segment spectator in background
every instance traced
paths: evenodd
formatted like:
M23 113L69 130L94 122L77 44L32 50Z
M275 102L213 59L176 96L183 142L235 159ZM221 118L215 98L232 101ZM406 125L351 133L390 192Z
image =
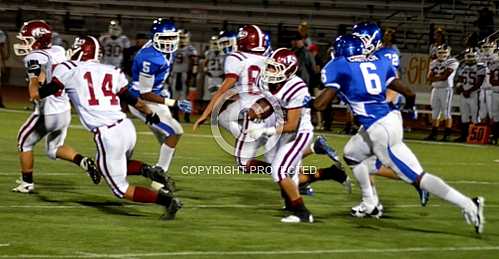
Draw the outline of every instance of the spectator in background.
M308 46L308 50L310 54L313 58L315 62L315 70L313 74L311 74L309 87L309 91L312 95L316 97L319 95L322 88L321 76L320 72L323 65L322 59L320 55L319 56L320 50L316 44L312 44ZM325 129L324 123L325 124L322 114L322 112L318 111L314 115L312 119L316 123L314 123L318 129ZM325 110L324 113L328 113Z
M3 102L2 93L2 88L4 80L3 76L5 76L6 67L5 62L7 60L8 56L8 50L6 42L7 42L7 37L5 33L1 30L0 31L0 108L5 108L5 106Z
M135 39L135 45L130 47L130 48L125 49L123 53L123 60L124 72L129 76L131 76L131 71L133 60L135 55L142 47L148 40L148 36L144 33L137 33Z
M315 74L316 68L314 59L307 49L306 50L304 40L299 32L295 34L291 41L292 50L294 51L298 59L299 63L297 74L299 76L310 86L310 81L311 75Z
M479 29L479 37L480 39L484 39L495 31L494 13L491 11L486 7L482 8L479 12L479 17L474 23Z
M301 36L304 41L304 43L305 47L309 47L312 43L312 39L309 37L308 32L309 26L308 28L308 23L305 21L304 21L300 23L298 27L298 32Z
M444 28L438 27L435 31L433 35L433 41L429 49L430 59L433 60L437 58L436 53L438 46L439 46L446 43L445 38L445 33L443 29Z

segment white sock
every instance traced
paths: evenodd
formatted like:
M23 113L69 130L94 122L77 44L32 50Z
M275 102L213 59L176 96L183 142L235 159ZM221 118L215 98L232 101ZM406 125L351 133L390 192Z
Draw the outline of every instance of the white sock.
M373 194L374 204L377 205L379 204L379 199L376 188L374 185L371 185L372 190Z
M461 208L468 211L476 211L476 207L471 199L456 190L447 184L440 178L431 174L427 173L422 177L420 183L420 187L425 190L447 201L452 203Z
M157 166L159 166L166 172L168 171L175 149L170 147L164 143L161 145L159 157L157 164Z
M362 194L362 201L370 205L375 206L376 206L375 199L373 195L373 189L370 182L369 174L367 165L365 163L361 163L352 168L353 174L360 186Z

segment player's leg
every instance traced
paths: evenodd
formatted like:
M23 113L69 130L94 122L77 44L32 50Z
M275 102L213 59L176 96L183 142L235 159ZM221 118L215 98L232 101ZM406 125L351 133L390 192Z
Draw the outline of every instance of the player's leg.
M239 101L237 101L230 103L218 116L218 122L222 127L228 131L236 138L238 137L241 131L241 127L239 123L239 119L241 110L242 109Z
M303 149L312 141L313 133L309 132L302 132L304 133L299 133L290 140L292 141L280 141L275 158L272 162L271 171L273 179L280 187L283 195L287 201L286 204L290 204L288 209L293 214L280 220L285 223L313 222L313 218L309 210L305 207L303 199L300 195L298 189L298 185L292 180L292 175L298 173L298 169L297 167L302 159Z
M430 100L432 112L432 129L430 135L429 135L424 139L427 140L436 140L436 137L438 133L439 122L440 108L440 103L439 92L438 88L433 88L431 92Z
M177 211L182 206L181 201L174 197L172 193L164 189L157 191L145 187L130 185L127 180L128 171L127 156L135 141L135 129L129 120L126 120L112 128L102 127L95 131L94 141L97 147L97 163L104 178L110 187L115 196L132 201L144 203L155 203L164 206L166 211L162 218L166 220L174 219ZM119 139L115 136L121 136Z
M248 116L244 114L241 131L239 135L236 139L235 146L235 154L234 154L238 167L245 172L247 172L247 165L248 161L253 160L256 156L257 151L259 147L261 147L265 142L261 139L253 139L246 133L249 129L261 127L263 126L263 123L256 123L250 120Z
M480 89L479 94L479 116L481 123L486 122L488 115L489 112L487 108L488 106L486 99L486 90L484 89Z
M484 222L483 209L483 198L479 197L475 203L471 198L467 197L448 185L438 177L424 171L414 153L402 142L403 134L402 123L390 114L380 120L368 129L369 136L373 141L373 150L376 156L384 164L389 166L395 170L401 179L411 184L415 183L432 194L454 204L463 210L467 222L471 222L476 227L477 231L482 231Z
M442 141L448 141L450 136L452 132L452 117L451 112L452 104L453 90L450 88L445 88L444 90L445 99L442 100L443 108L442 106L443 112L443 116L445 120L445 124L444 135L442 139Z
M70 124L71 118L70 111L58 114L45 115L45 128L48 132L46 139L46 152L49 158L54 160L57 158L72 162L87 172L94 184L100 183L101 177L100 173L98 171L94 162L90 157L84 156L79 153L71 147L64 144L65 139L67 134L67 130Z
M21 170L21 179L16 181L19 185L12 190L16 192L29 193L34 191L33 174L33 170L34 162L33 153L32 149L36 144L46 133L42 130L43 121L43 117L38 114L32 113L21 127L20 127L17 138L17 146L19 153L20 164Z
M464 98L464 96L461 96L460 100L460 104L461 124L461 136L453 141L458 142L465 142L467 138L468 134L468 131L470 123L471 110L470 103L471 105L470 98Z

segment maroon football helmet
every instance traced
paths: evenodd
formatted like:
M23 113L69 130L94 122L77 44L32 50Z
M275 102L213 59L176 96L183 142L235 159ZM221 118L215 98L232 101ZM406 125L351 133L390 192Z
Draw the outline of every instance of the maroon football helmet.
M72 60L77 61L99 60L101 56L101 52L100 45L98 41L95 37L91 36L85 36L81 37L77 37L71 49L68 50L67 57Z
M298 60L294 52L286 48L279 48L273 52L269 58L265 61L266 65L265 69L262 74L261 78L263 82L270 84L277 84L287 80L293 77L296 73L298 69Z
M239 51L261 54L267 49L267 43L265 39L265 34L258 26L254 25L246 25L239 29L237 37L237 43Z
M17 36L18 39L22 41L22 43L17 43L13 45L13 47L15 54L21 56L29 54L32 50L39 49L43 49L50 48L52 44L52 29L45 21L41 20L32 20L24 23L20 31Z

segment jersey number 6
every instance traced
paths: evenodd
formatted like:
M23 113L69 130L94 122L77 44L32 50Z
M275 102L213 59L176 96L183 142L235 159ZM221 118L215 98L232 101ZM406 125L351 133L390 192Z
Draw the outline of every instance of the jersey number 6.
M111 105L118 105L118 101L115 94L112 91L112 74L105 74L102 83L102 87L101 87L103 95L106 96L111 97L110 102ZM88 101L90 106L94 106L99 105L99 100L95 98L97 97L95 95L93 82L91 72L86 72L83 77L87 82L90 98Z
M378 74L375 73L376 69L376 65L372 63L362 63L360 64L360 68L363 78L367 93L371 94L372 95L377 95L381 93L382 91L381 81L378 75Z

